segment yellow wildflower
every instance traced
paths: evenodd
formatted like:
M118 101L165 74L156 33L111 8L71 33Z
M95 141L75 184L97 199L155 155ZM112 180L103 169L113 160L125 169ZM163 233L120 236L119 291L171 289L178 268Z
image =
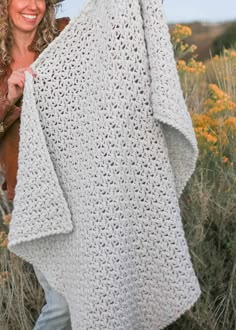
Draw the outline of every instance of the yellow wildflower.
M214 61L219 61L220 60L220 56L219 55L215 55L213 58Z
M180 37L178 38L182 38L180 39L186 38L192 35L192 31L190 27L184 25L178 24L176 24L175 29L173 33L175 35Z
M209 114L214 113L218 113L224 111L232 111L236 109L236 103L232 101L232 98L225 92L220 89L217 85L213 84L209 84L209 95L208 99L205 100L204 105L209 110Z
M231 118L227 118L224 122L224 124L232 129L236 129L236 117L229 117Z
M206 128L216 126L216 120L212 118L207 114L203 114L205 113L201 114L193 114L192 117L193 122L195 127L204 127Z
M216 143L217 141L217 137L212 134L208 133L203 131L201 134L202 137L206 139L207 142L212 143Z
M197 74L204 73L206 69L205 65L201 62L198 62L194 59L190 59L187 63L186 61L181 59L177 61L177 68L179 72L184 72L193 73Z

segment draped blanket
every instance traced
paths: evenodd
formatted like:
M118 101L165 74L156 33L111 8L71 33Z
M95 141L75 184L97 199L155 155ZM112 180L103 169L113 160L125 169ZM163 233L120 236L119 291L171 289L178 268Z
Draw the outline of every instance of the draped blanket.
M161 0L90 0L80 14L40 56L33 66L37 74L36 80L27 73L21 122L18 180L9 239L9 249L40 269L53 287L66 297L70 308L73 330L153 330L162 329L175 320L195 303L200 293L199 285L193 270L181 222L178 199L194 170L197 156L197 146L191 121L184 102L177 73L167 26L164 18Z

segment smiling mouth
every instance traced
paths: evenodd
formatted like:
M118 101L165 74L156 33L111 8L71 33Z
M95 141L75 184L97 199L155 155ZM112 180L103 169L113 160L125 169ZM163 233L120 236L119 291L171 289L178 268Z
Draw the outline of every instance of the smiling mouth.
M24 18L28 21L35 21L37 17L36 15L32 15L22 14L23 18Z

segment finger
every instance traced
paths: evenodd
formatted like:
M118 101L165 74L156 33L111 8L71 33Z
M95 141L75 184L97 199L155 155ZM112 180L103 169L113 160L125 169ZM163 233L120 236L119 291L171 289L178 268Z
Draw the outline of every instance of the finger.
M25 78L24 74L22 75L16 75L10 78L9 77L8 84L14 85L17 85L22 82L24 85L25 81Z
M20 78L18 77L9 81L9 87L13 87L13 88L17 86L22 89L24 88L25 80L24 78L20 77Z
M25 71L16 71L12 73L12 76L25 77Z
M16 110L20 116L21 113L21 107L16 107Z
M26 71L30 73L34 78L36 77L36 73L31 69L33 68L27 67L14 71L9 79L15 77L24 77L25 80L25 73Z
M20 81L15 85L18 87L23 91L25 83L23 82L25 81Z
M34 71L30 68L32 67L26 67L13 71L12 75L14 75L23 74L27 71L33 75L34 73Z

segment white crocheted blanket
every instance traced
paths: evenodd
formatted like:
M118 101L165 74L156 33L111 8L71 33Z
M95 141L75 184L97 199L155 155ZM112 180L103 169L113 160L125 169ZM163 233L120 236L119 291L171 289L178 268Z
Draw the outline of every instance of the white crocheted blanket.
M44 273L51 285L65 296L70 308L73 330L153 330L162 329L176 319L194 304L201 292L193 270L181 222L178 198L194 170L197 156L197 147L191 120L186 108L180 86L167 27L163 14L161 0L90 0L81 13L41 55L32 68L38 73L35 81L27 74L22 115L18 178L12 223L10 227L9 244L10 250L32 263Z

